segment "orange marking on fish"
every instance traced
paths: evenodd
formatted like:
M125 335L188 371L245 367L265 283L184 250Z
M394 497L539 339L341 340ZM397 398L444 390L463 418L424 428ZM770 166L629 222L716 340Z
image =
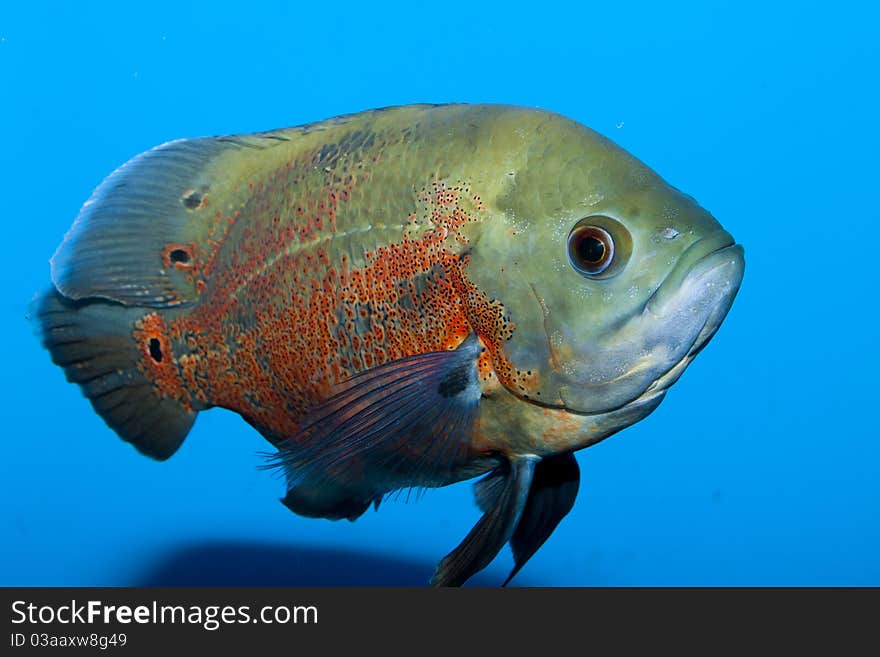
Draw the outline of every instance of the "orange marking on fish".
M160 396L178 400L190 411L192 407L190 397L174 361L171 345L171 334L165 320L158 313L149 313L136 323L133 336L140 349L142 357L138 367L154 383Z
M507 381L516 378L499 347L514 328L503 317L503 306L487 299L467 281L456 243L461 225L478 219L473 210L480 198L472 198L465 183L430 182L416 198L417 209L400 217L401 224L424 226L418 237L406 236L363 253L363 264L356 267L334 241L337 217L360 184L372 175L368 167L356 174L348 172L354 158L340 158L332 149L270 172L265 179L248 182L250 193L241 209L224 217L219 211L213 220L224 229L208 235L196 286L201 297L191 312L173 319L168 327L152 327L164 335L163 351L169 353L169 363L144 363L149 377L165 393L189 404L194 400L236 410L272 438L281 440L298 433L298 417L331 394L332 388L361 370L420 353L454 349L475 329L489 349L479 363L481 376L491 379L491 368L501 367ZM325 172L328 161L334 166L309 195L293 201L289 190L302 182L317 162ZM177 366L171 363L171 348L177 349Z

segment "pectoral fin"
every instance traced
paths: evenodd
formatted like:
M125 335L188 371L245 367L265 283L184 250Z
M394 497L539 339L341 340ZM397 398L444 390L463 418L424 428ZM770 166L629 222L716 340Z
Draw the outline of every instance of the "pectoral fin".
M515 565L504 584L506 586L549 537L561 521L570 511L574 504L579 487L580 473L574 454L568 453L544 458L536 465L529 493L522 514L510 540Z
M388 363L359 374L340 385L328 400L314 409L301 422L301 430L284 442L273 464L285 468L290 489L284 503L296 512L312 516L354 518L386 493L401 488L445 485L454 477L455 468L471 462L470 429L481 395L476 364L483 347L473 334L455 350L416 355Z
M492 504L485 509L485 513L457 548L440 562L430 582L435 586L459 586L490 563L513 534L525 506L538 457L527 455L516 459L489 477L498 477L495 497Z

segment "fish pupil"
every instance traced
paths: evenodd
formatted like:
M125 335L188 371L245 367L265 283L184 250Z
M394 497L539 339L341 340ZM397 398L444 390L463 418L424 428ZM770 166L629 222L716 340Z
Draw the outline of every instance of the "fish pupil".
M595 216L586 218L574 226L568 238L568 253L569 261L573 268L581 274L589 278L595 278L601 275L607 277L614 274L615 270L605 273L615 260L617 271L622 266L620 260L616 255L615 243L610 232L599 223L585 223L600 220L607 225L617 223L612 218ZM621 225L619 232L625 236L629 235ZM624 251L624 265L625 258L628 254ZM625 248L627 243L625 238L624 244Z
M601 262L605 255L606 249L605 245L601 240L589 234L579 241L577 251L579 258L582 262L593 264L597 264Z

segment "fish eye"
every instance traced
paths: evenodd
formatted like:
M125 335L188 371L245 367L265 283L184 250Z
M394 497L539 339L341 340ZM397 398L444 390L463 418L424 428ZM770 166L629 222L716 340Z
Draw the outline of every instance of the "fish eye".
M631 248L631 239L627 230L616 220L603 216L592 216L579 221L572 229L568 237L568 256L572 267L581 274L590 278L606 278L618 272L628 259Z
M586 225L578 225L570 233L568 243L570 260L573 267L580 272L587 275L597 275L606 271L613 259L615 250L614 241L610 234L600 226Z

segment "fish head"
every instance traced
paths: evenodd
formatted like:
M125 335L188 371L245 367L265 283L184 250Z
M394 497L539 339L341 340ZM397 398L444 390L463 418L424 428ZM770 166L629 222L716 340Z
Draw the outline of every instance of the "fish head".
M516 374L503 382L510 392L531 403L563 409L576 414L621 417L629 424L650 412L721 325L737 293L744 273L744 251L718 221L692 198L665 183L656 173L608 140L581 125L558 117L532 132L533 143L523 148L524 156L506 173L507 181L495 199L495 214L475 231L467 275L490 299L499 299L513 328L496 349L495 359L505 361ZM618 411L637 407L645 408L644 414ZM608 424L607 433L623 427Z

